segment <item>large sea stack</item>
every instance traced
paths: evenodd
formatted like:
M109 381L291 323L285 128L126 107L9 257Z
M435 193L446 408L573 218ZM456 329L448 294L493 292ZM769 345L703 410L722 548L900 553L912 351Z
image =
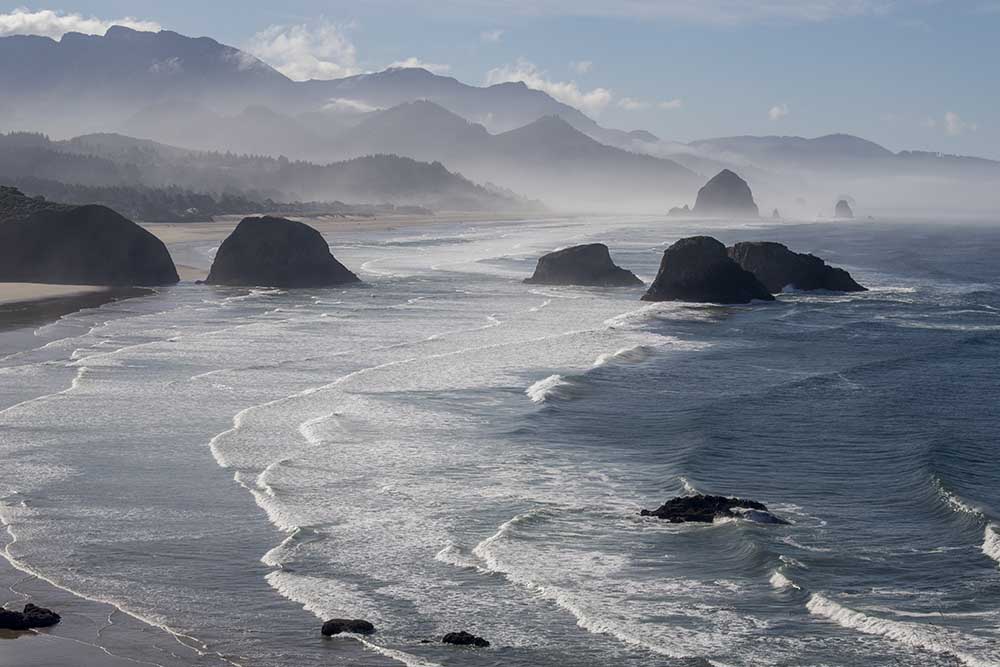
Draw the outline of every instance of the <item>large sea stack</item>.
M266 286L286 288L322 287L359 282L358 277L333 257L327 243L318 231L303 223L275 217L250 217L243 220L219 248L206 283L216 285L243 286Z
M15 188L0 187L0 281L119 286L147 286L172 284L180 281L175 266L163 242L141 227L108 208L96 205L76 206L56 204L25 196Z
M775 300L769 290L751 273L742 268L728 256L725 246L716 239L705 236L683 238L670 246L664 253L657 276L646 294L641 298L645 301L677 301L719 303L725 304L748 303L753 300Z
M805 291L820 290L847 292L867 291L855 281L847 271L827 265L823 259L810 254L793 252L784 245L776 242L741 242L728 249L728 254L744 269L754 274L771 293L780 293L787 287Z
M852 208L847 200L842 199L837 202L835 209L835 218L854 219L854 214Z
M692 212L695 216L710 217L728 217L751 218L759 217L759 209L753 198L749 185L742 178L732 171L725 169L718 174L699 190L695 206Z
M571 247L544 255L539 260L533 276L524 281L530 284L598 286L609 287L641 285L642 281L631 272L614 264L607 246L599 243Z

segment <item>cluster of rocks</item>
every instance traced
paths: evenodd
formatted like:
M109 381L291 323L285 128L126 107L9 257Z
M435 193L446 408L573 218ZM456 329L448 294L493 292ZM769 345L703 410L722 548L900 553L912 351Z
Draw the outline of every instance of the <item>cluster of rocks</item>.
M60 615L50 610L30 603L25 605L22 612L12 611L0 608L0 629L18 631L22 631L53 626L59 623L61 619Z
M703 523L711 523L720 518L741 518L759 523L780 524L787 524L788 522L770 513L763 503L751 500L711 495L693 495L673 498L654 510L641 510L640 515L659 518L674 523L698 522Z
M742 242L728 248L718 240L707 236L682 238L665 251L656 277L642 299L646 301L677 301L734 304L748 303L754 300L773 301L775 294L790 288L806 291L819 290L854 292L866 290L845 270L827 265L823 260L813 255L793 252L782 244L773 242ZM560 250L543 256L539 261L534 275L524 282L532 284L598 286L632 286L643 284L634 274L614 264L606 245L590 244Z
M320 631L323 636L330 637L342 634L373 635L376 631L375 626L368 621L359 619L331 619L324 623ZM480 637L464 631L448 633L441 639L441 643L459 646L469 646L479 648L486 648L490 646L490 642ZM428 640L424 640L420 643L433 643Z

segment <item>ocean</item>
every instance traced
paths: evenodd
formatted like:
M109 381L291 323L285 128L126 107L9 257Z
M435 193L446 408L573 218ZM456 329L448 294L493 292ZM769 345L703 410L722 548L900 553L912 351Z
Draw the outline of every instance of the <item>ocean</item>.
M58 632L139 664L164 665L662 666L797 665L1000 666L1000 261L1000 225L868 220L785 224L680 221L654 217L578 217L345 232L330 239L337 257L364 280L363 286L318 290L234 289L185 284L68 315L36 328L0 332L0 543L19 572L8 598L35 581L112 611L86 632L65 619ZM618 264L651 281L667 244L698 232L724 241L775 239L849 269L871 291L855 294L785 293L774 303L733 306L639 302L644 290L525 286L540 253L581 242L604 241ZM732 520L706 525L673 525L638 515L674 496L696 493L735 495L765 502L788 526ZM379 630L369 638L320 638L322 619L368 618ZM215 247L193 243L172 249L178 261L207 267ZM442 646L440 636L460 629L484 636L490 649Z

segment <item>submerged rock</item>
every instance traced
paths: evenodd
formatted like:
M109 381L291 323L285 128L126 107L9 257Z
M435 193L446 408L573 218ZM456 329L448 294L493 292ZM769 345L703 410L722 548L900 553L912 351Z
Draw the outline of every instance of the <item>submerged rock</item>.
M464 631L447 633L442 640L443 643L463 646L472 646L480 648L485 648L490 646L490 642L480 637L476 636Z
M675 523L694 522L711 523L717 518L728 518L739 517L766 523L785 524L786 522L770 513L765 505L757 501L720 496L704 495L676 497L668 501L655 510L641 510L641 516L652 516Z
M267 217L250 217L243 220L219 248L206 283L214 285L245 286L264 286L294 288L301 287L320 287L359 282L359 278L333 257L327 243L318 231L302 223L281 218Z
M347 633L363 635L375 634L375 628L373 624L367 621L359 619L332 619L325 622L321 629L321 634L328 637L343 633Z
M842 199L837 202L835 209L835 217L839 218L852 219L854 218L854 213L848 201Z
M693 211L693 215L708 217L759 217L759 209L753 198L752 192L747 182L730 170L725 169L714 177L703 187L699 191Z
M714 238L703 236L680 239L665 251L656 279L642 299L646 301L675 301L721 303L725 304L748 303L754 299L773 300L773 296L753 274L745 270L729 257L723 244Z
M540 258L533 276L523 282L531 284L600 286L608 287L642 285L642 281L631 272L615 265L612 260L607 245L597 243L575 246L547 254Z
M0 188L0 281L119 286L151 286L177 283L180 279L164 243L143 228L107 207L94 205L70 206L27 197L14 188Z
M28 603L21 612L0 609L0 629L20 631L36 628L50 627L59 623L61 618L58 614L50 610Z
M728 254L744 269L754 274L771 293L778 293L788 286L804 291L821 290L848 292L867 291L864 287L857 283L846 270L827 265L823 259L810 254L793 252L784 245L776 242L740 242L728 249Z

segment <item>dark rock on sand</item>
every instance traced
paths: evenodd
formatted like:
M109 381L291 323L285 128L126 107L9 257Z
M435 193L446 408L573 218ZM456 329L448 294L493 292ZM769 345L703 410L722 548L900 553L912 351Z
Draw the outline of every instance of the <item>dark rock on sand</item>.
M854 215L853 211L848 201L842 199L837 202L835 209L835 217L838 218L853 219Z
M19 612L0 609L0 629L20 631L37 628L51 627L59 623L61 619L59 615L51 610L39 607L30 603L25 605L23 612Z
M771 293L778 293L788 286L804 291L823 290L850 292L867 291L864 287L857 283L846 270L827 265L824 260L811 254L795 253L782 244L774 242L740 242L728 249L728 254L744 269L754 274Z
M680 239L665 251L656 279L642 299L646 301L675 301L721 303L725 304L748 303L754 299L769 300L775 299L764 285L751 273L745 270L729 257L723 244L714 238L703 236Z
M464 631L447 633L442 640L443 643L463 646L472 646L480 648L485 648L490 646L490 642L480 637L476 636Z
M523 282L531 284L600 286L608 287L642 285L642 281L631 272L615 265L611 258L608 247L603 244L596 243L571 247L544 255L539 260L533 276Z
M175 266L164 244L152 234L109 208L95 205L69 206L27 197L14 188L0 188L0 281L121 286L144 286L172 284L180 281Z
M695 216L714 217L759 217L759 209L753 198L751 190L747 182L730 170L726 169L715 176L703 187L699 191L693 212Z
M343 633L347 633L363 635L375 634L375 628L373 624L367 621L358 619L332 619L325 622L322 627L321 632L323 636L333 636Z
M219 248L206 283L214 285L289 287L320 287L359 282L358 277L337 261L330 252L329 245L318 231L305 224L281 218L265 217L250 217L243 220Z
M725 518L740 517L765 523L787 523L769 512L764 504L752 500L706 495L695 495L671 499L655 510L642 510L640 515L656 517L675 523L694 522L711 523L717 518Z

